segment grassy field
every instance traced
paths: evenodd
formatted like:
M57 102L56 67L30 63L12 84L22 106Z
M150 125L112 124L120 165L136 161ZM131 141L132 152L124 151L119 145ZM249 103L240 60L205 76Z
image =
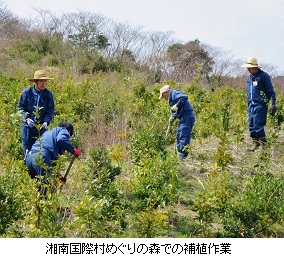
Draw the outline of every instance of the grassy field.
M51 194L47 200L41 200L37 189L37 183L30 179L23 161L20 137L20 120L16 109L19 96L26 82L1 75L1 83L1 172L1 213L0 229L2 237L181 237L283 237L283 227L284 211L283 200L284 182L283 168L282 95L278 95L277 105L279 109L274 118L269 114L266 128L268 144L266 150L260 149L252 153L246 150L252 144L247 131L245 93L242 89L233 89L229 87L221 87L212 92L196 84L182 85L172 82L173 88L180 88L187 93L194 107L196 116L188 158L180 162L174 148L176 124L174 124L167 139L165 135L169 114L168 104L158 99L160 84L150 85L142 83L139 77L126 81L122 74L106 75L102 74L76 83L72 81L50 82L49 88L55 93L56 113L52 126L63 120L73 122L76 131L72 139L74 146L81 149L83 155L74 162L67 181L60 192ZM65 172L72 158L68 154L60 157L56 171Z

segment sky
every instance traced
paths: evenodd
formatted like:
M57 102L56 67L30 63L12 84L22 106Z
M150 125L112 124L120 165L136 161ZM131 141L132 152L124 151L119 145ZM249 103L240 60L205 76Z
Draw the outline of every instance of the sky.
M55 14L70 13L82 11L102 14L107 17L122 22L127 22L134 26L142 26L143 31L173 32L172 37L181 41L186 42L198 39L202 42L230 53L237 59L245 61L250 57L256 57L260 66L266 64L276 67L277 71L284 75L284 16L283 12L284 8L284 0L50 0L46 1L40 0L0 0L3 5L14 14L21 18L29 18L37 15L39 9L48 10Z

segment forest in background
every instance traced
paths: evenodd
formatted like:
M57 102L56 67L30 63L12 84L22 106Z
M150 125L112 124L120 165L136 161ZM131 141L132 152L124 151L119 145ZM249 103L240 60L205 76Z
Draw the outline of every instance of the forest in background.
M37 10L38 16L27 19L18 17L5 7L5 2L0 1L0 62L2 69L9 75L14 75L16 69L31 74L37 67L60 68L61 75L74 77L87 74L95 74L101 71L121 71L132 73L136 71L143 72L147 75L150 82L161 82L166 79L171 79L183 83L187 83L194 79L196 72L196 65L199 65L199 79L205 85L211 88L222 85L234 87L241 87L248 72L240 66L245 62L236 58L229 52L202 42L198 39L190 39L186 42L173 38L173 32L166 32L144 31L142 26L134 26L126 22L119 22L100 14L87 12L65 13L59 16L52 13L48 10L41 9ZM269 73L274 80L274 84L283 87L283 75L279 74L275 66L262 63L262 67Z
M45 10L39 10L40 19L26 21L15 16L1 4L0 9L0 108L1 112L0 133L1 146L0 203L0 237L235 237L283 237L284 208L283 203L284 180L283 169L283 88L280 76L274 75L273 81L277 95L277 112L275 116L269 114L267 125L268 149L249 154L246 149L250 144L246 118L246 95L245 91L246 73L239 65L244 62L235 60L231 55L194 39L181 43L172 39L169 32L145 32L126 23L119 23L97 14L85 13L63 14L60 18ZM48 82L48 87L55 95L55 115L51 128L63 120L72 122L76 130L71 142L82 150L82 156L75 161L66 184L54 194L49 194L48 200L41 200L37 190L37 183L30 179L23 161L20 136L21 120L17 110L17 104L22 90L29 85L26 79L38 69L45 69L54 80ZM174 148L176 124L172 128L169 136L165 136L169 115L168 104L158 99L160 88L165 84L184 91L193 105L196 117L188 158L181 163ZM55 170L65 173L72 157L66 154L60 158ZM266 70L273 74L276 70L267 64Z

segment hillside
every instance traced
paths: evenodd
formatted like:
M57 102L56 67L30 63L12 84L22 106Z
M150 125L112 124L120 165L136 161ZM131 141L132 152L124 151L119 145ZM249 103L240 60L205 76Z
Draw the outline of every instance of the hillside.
M73 122L76 131L72 139L74 146L81 148L82 156L75 161L66 184L54 194L50 194L47 200L40 199L35 182L30 179L24 164L20 138L20 127L21 119L17 112L17 103L21 92L27 85L25 73L20 73L12 77L0 74L1 108L1 194L1 217L0 223L1 237L199 237L283 237L284 206L283 201L284 182L283 167L283 137L282 128L283 98L281 93L277 92L278 113L273 117L269 115L267 125L268 148L251 153L245 150L251 144L248 135L246 116L245 90L223 86L217 87L213 92L199 84L198 79L186 84L168 81L162 83L150 84L143 73L126 74L114 72L85 76L78 80L60 80L61 71L50 70L49 74L56 79L48 83L48 88L55 94L56 114L50 127L54 127L63 120ZM178 160L174 147L176 125L173 126L169 136L165 138L169 114L168 104L158 99L159 89L164 84L169 84L186 92L194 107L196 119L188 158L182 162ZM69 154L60 157L56 171L65 172L71 159Z

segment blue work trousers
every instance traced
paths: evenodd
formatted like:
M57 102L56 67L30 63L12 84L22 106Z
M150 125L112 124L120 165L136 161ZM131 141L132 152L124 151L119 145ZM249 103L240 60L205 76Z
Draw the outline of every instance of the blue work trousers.
M186 146L190 144L191 135L195 120L195 117L189 116L184 116L182 117L181 117L178 124L178 128L176 134L177 145L177 149L179 153L180 158L184 158L188 156L188 152L186 150Z

